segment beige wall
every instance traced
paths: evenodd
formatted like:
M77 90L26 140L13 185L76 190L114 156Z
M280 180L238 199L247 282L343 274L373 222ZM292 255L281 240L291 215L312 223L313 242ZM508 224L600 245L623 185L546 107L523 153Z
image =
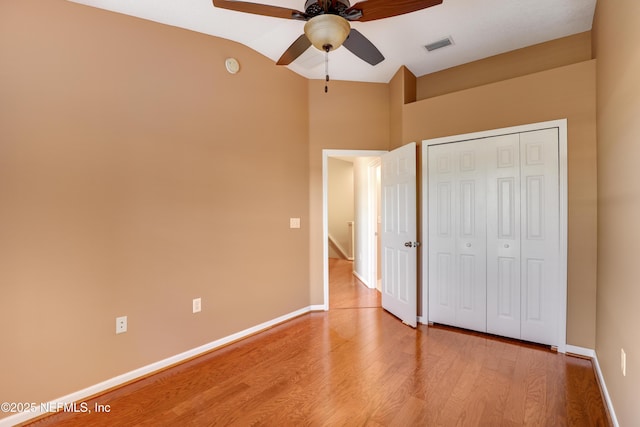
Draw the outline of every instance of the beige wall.
M405 105L403 113L405 142L413 141L564 118L568 118L569 232L567 334L568 344L594 349L595 343L596 256L596 173L595 94L595 61L586 61L575 64L428 99Z
M516 50L423 76L417 80L417 99L419 100L480 86L564 66L591 59L591 32L589 31Z
M0 364L5 367L0 385L0 401L49 400L312 304L323 304L322 149L385 150L411 141L568 117L569 133L569 269L568 344L598 349L615 400L627 422L637 408L628 402L637 394L638 344L629 325L637 324L638 287L633 284L633 223L638 216L632 187L638 126L631 118L638 115L638 57L632 45L598 57L599 167L601 171L600 246L597 340L596 335L596 191L595 62L584 59L585 34L566 44L573 59L506 77L412 103L417 80L403 67L389 85L332 81L325 95L323 80L308 81L239 44L61 1L11 0L0 5L0 322L16 326L4 332ZM623 5L637 12L626 16L622 6L600 6L600 32L594 44L605 49L638 33L632 24L639 8L630 0ZM477 63L437 77L461 82L475 73ZM630 374L619 379L619 346L629 349ZM222 64L228 55L240 59L241 73L231 77ZM114 335L114 317L128 314L130 332ZM518 67L513 61L499 57L481 67ZM192 297L203 297L203 313L190 314ZM288 229L288 217L301 217L301 230ZM418 88L430 80L424 76L418 79Z
M403 120L404 105L416 101L416 78L406 67L402 66L392 78L389 84L390 116L390 148L396 148L402 146L404 141L403 134L404 129Z
M63 1L14 0L0 2L0 314L2 329L0 401L45 402L309 305L308 81L239 44ZM240 59L241 72L232 76L225 71L224 59L230 55ZM128 315L129 333L115 336L115 316ZM191 314L191 299L201 296L203 312ZM303 229L289 230L289 217L301 217Z
M620 426L640 426L640 335L637 328L640 323L640 130L640 52L635 41L640 40L640 3L636 0L598 1L594 29L594 51L597 61L598 196L598 282L596 351ZM627 376L621 374L621 347L627 352Z

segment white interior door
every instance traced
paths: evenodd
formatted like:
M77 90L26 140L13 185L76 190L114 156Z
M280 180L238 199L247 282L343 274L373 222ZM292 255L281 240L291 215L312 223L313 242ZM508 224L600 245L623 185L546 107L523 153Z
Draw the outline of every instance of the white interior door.
M416 143L411 143L381 156L382 165L381 174L382 231L381 235L382 253L382 307L412 327L417 327L417 257L416 194Z

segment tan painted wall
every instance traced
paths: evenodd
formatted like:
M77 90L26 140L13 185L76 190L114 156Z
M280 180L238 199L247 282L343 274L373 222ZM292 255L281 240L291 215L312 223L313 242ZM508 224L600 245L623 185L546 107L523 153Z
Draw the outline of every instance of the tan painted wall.
M593 349L595 345L596 256L596 172L595 95L595 60L580 63L428 99L405 105L403 113L405 142L492 129L564 118L568 119L569 215L568 300L567 340L569 344Z
M419 100L493 83L567 65L591 59L591 32L589 31L516 50L423 76L417 79L417 99Z
M620 426L640 426L640 337L638 330L640 323L640 122L640 52L635 41L640 40L640 3L636 0L598 1L594 29L594 50L597 60L598 207L598 279L596 352ZM625 349L627 360L627 376L621 374L621 348Z
M308 85L309 113L309 173L310 197L309 201L310 253L310 275L311 305L323 304L323 247L322 224L322 149L367 150L387 150L389 146L389 91L388 84L330 81L328 93L324 93L324 80L310 80Z
M392 124L390 85L331 81L326 95L321 80L307 81L243 46L231 42L60 1L13 0L0 4L0 317L2 324L17 325L3 336L0 366L5 366L0 385L0 401L52 399L311 304L322 304L322 149L389 150L390 140L400 134ZM595 342L595 62L586 62L408 104L402 108L402 138L406 141L569 117L570 183L569 343L592 348ZM241 73L232 77L224 71L223 59L233 55L241 61ZM130 332L119 336L113 334L115 316L129 315ZM203 297L203 313L191 315L191 298ZM302 217L302 229L289 230L288 217ZM406 92L405 83L393 91Z
M406 67L402 66L396 73L389 82L390 116L390 144L391 148L397 148L404 144L403 134L404 128L403 123L403 117L404 105L416 101L416 78Z
M0 357L0 401L31 402L48 401L309 305L308 82L253 51L232 42L61 1L7 0L0 2L0 319L3 329ZM224 58L235 55L241 63L241 72L233 77L224 70ZM127 314L130 332L116 336L114 318ZM191 314L191 299L201 296L203 312ZM302 217L303 229L289 230L289 217Z

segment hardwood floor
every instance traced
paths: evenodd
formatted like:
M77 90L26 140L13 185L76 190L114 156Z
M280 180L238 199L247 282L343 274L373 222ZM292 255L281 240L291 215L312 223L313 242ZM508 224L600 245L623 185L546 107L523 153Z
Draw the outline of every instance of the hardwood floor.
M350 262L331 262L331 311L301 316L254 336L88 401L90 409L96 403L110 406L110 413L73 414L61 413L36 421L34 426L111 426L115 425L166 426L250 425L285 426L605 426L609 423L593 370L591 361L555 353L542 347L449 328L420 326L414 331L380 308L378 295L352 278Z
M330 309L381 307L381 300L380 293L376 290L369 289L352 274L353 267L353 263L342 259L330 258L329 263L330 288L329 305Z

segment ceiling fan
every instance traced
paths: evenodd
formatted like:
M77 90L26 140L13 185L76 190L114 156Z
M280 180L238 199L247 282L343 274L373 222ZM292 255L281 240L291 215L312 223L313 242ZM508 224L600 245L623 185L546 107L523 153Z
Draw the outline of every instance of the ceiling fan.
M355 29L351 28L349 21L358 21L363 22L387 18L420 10L441 4L443 0L363 0L351 6L349 0L306 0L303 11L271 5L234 0L212 0L215 7L265 16L306 21L304 32L298 39L294 41L279 59L276 65L289 65L312 45L318 49L327 52L336 49L341 45L363 60L372 65L376 65L385 59L380 52L365 36Z

